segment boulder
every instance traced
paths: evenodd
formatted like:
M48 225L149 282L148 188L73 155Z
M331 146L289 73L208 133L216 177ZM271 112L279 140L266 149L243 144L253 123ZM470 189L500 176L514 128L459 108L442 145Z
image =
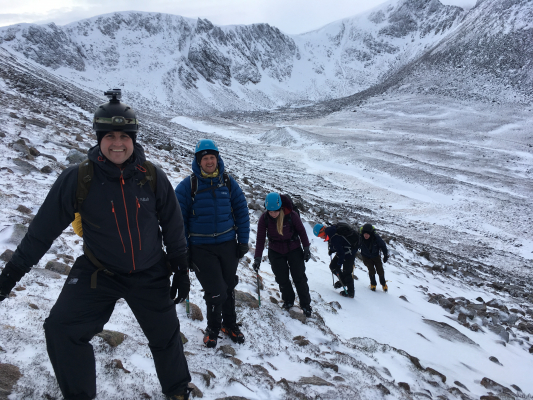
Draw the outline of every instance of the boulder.
M480 384L487 389L493 391L500 393L506 393L504 394L514 395L514 392L513 392L508 388L486 377L485 377L481 380Z
M22 375L18 367L17 366L5 363L0 363L0 398L4 398L7 399L10 394L13 388Z
M203 321L204 318L201 309L195 304L191 302L189 302L189 307L190 313L189 317L193 320ZM185 301L183 304L186 306Z
M446 381L446 376L443 374L439 372L432 368L428 367L427 366L426 371L431 375L433 375L439 377L442 381L444 384Z
M454 342L459 342L478 346L480 346L468 337L460 332L456 329L449 325L443 322L439 322L427 319L423 319L423 323L424 322L434 328L435 330L441 338Z
M106 342L112 347L116 347L122 343L125 339L125 335L123 333L114 331L107 330L103 330L103 331L95 335L101 338Z
M321 378L316 376L311 376L313 377L302 377L298 382L298 383L307 385L322 386L334 386L333 384L328 382Z
M188 388L191 389L191 393L190 394L192 398L203 398L203 392L195 385L191 382L188 383Z
M55 261L50 261L45 265L45 269L64 275L68 275L71 271L71 267L63 263Z
M236 306L242 307L241 306L253 308L257 308L259 307L258 300L250 294L248 293L237 290L235 290L235 300Z
M298 320L303 323L305 323L307 319L303 312L290 309L289 312L290 317L294 319Z
M236 356L236 351L229 345L225 345L221 346L216 350L222 352L222 354L226 357L232 357Z
M8 262L10 261L14 253L15 252L9 249L6 249L0 256L0 260L1 260L7 263Z
M403 389L407 391L408 392L410 392L411 391L410 386L408 383L404 382L398 382L398 386Z

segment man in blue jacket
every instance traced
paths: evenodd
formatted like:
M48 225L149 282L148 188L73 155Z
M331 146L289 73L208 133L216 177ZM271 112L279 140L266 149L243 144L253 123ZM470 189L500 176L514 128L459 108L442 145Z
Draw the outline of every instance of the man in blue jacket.
M383 259L383 263L387 262L389 257L387 246L380 236L375 232L375 228L371 224L367 223L360 228L361 233L360 238L360 246L363 262L368 270L371 283L370 287L372 291L375 291L377 284L375 276L377 270L380 283L382 285L383 291L388 292L388 287L385 278L383 265L381 260L380 249L382 250L384 256Z
M88 156L93 172L83 177L92 182L86 197L77 195L82 168L75 166L62 171L30 225L27 233L0 275L0 301L4 300L18 281L43 257L54 241L73 220L76 212L82 215L84 254L75 261L59 297L44 324L47 349L61 392L66 400L87 400L96 398L96 375L94 354L90 340L103 329L111 316L116 302L122 298L127 302L147 338L163 393L171 400L184 400L188 398L188 384L191 380L179 331L179 325L169 281L168 262L175 273L174 282L178 290L178 302L186 298L190 287L187 271L188 264L182 216L171 185L163 171L155 167L155 191L146 181L146 163L143 148L136 142L138 125L134 111L120 100L120 91L116 89L106 93L111 100L99 106L94 115L93 126L99 143L88 151ZM161 246L166 245L166 257Z
M191 267L194 271L205 292L204 297L207 308L207 326L204 337L204 344L211 348L216 347L219 330L221 330L237 343L244 343L244 336L237 324L236 317L234 289L238 282L237 269L239 260L248 252L248 246L250 227L247 202L241 189L235 180L224 171L224 163L219 154L218 148L213 140L203 139L197 143L192 167L193 173L178 184L175 190L182 211L191 262Z

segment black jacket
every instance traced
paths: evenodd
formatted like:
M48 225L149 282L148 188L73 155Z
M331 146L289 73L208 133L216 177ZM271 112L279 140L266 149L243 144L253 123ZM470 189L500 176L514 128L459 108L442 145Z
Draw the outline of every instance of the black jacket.
M12 262L26 272L41 259L51 246L53 242L74 219L75 212L79 212L82 217L84 243L101 263L112 271L125 273L145 270L157 263L162 257L162 238L170 260L186 252L182 215L173 189L164 172L157 168L157 190L154 194L149 184L138 185L145 177L142 166L145 159L143 148L137 143L131 160L122 170L101 155L99 145L91 148L88 155L94 164L94 174L89 193L78 211L76 207L76 194L78 175L78 166L67 168L55 182L29 228L28 232L13 255Z
M381 249L384 255L388 255L388 250L386 244L382 239L377 233L373 232L374 233L370 233L370 237L368 240L364 239L363 233L361 233L360 238L359 247L361 251L361 255L370 258L374 258L379 256L379 250Z

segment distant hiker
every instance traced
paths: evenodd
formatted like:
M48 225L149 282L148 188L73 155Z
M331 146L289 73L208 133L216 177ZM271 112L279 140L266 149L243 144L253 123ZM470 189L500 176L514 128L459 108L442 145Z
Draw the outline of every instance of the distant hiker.
M120 90L114 90L105 93L111 100L99 106L94 115L93 126L99 143L88 151L89 161L64 170L54 184L20 244L0 276L0 300L4 299L19 280L43 257L54 241L73 220L76 212L80 213L83 227L84 255L77 258L61 292L44 325L48 353L60 388L65 399L94 399L96 395L96 377L94 353L90 341L94 335L102 331L109 319L118 300L123 298L130 307L147 338L163 393L169 399L182 400L188 398L188 384L191 380L180 336L180 327L170 289L168 262L173 272L178 294L178 301L185 299L189 291L188 265L182 215L171 185L163 171L146 161L143 148L136 142L138 125L135 113L130 107L120 101ZM156 181L155 192L151 184L145 184L148 178ZM163 240L166 247L166 257L162 248Z
M376 270L379 277L380 284L382 285L383 291L388 292L388 287L386 283L383 265L381 260L380 249L382 250L384 256L383 259L383 263L387 263L389 256L387 246L380 236L375 231L375 227L368 223L360 228L361 235L360 236L360 248L363 261L369 272L370 282L370 289L375 292L377 283L375 278Z
M335 288L339 288L345 286L346 290L341 291L340 294L345 297L354 298L354 283L352 275L355 259L359 245L359 236L356 230L346 223L341 223L327 227L322 224L316 224L313 229L315 236L322 238L328 242L328 254L336 253L332 259L329 267L333 274L339 278L339 282L334 283Z
M207 307L207 326L203 340L205 345L211 348L215 347L220 329L236 343L244 343L245 338L237 323L234 289L238 282L237 269L239 261L248 251L248 246L250 226L247 203L244 194L234 178L226 173L223 161L219 154L219 150L214 141L203 139L196 144L195 157L192 162L192 174L179 183L175 190L183 216L191 263L191 267L194 271L205 292L204 297Z
M257 233L255 256L253 266L254 270L259 271L262 255L265 245L265 238L268 237L268 255L273 273L281 291L284 303L283 308L288 310L294 305L295 295L289 276L290 273L298 294L301 309L308 318L312 312L308 281L305 271L305 264L311 257L309 240L304 227L297 212L293 210L292 202L288 196L270 192L266 197L265 204L266 211L259 219Z

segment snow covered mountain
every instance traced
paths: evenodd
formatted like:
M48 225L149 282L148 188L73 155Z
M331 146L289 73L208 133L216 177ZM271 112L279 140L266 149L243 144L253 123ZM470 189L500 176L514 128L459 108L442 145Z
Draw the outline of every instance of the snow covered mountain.
M388 2L367 13L335 22L315 31L299 35L287 35L266 23L246 26L215 26L207 20L196 20L165 14L133 12L108 14L63 26L22 24L0 28L0 46L18 57L26 58L71 82L92 90L114 86L123 88L133 104L153 104L183 113L242 110L263 110L290 104L300 104L349 96L387 81L398 86L401 79L410 79L419 83L417 90L454 92L453 81L469 82L473 91L484 97L502 89L510 100L528 100L530 93L527 89L532 75L531 56L531 2L526 0L501 1L487 0L480 2L468 12L454 6L444 6L437 0L403 0ZM438 89L430 81L442 81Z

